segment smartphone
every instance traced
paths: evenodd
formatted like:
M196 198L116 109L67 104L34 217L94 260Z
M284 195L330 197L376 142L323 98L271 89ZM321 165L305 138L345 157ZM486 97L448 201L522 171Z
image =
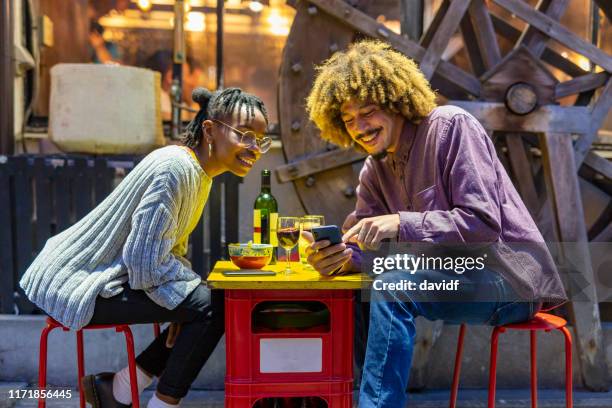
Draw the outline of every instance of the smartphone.
M256 270L233 270L229 271L222 271L222 274L225 276L275 276L276 272L272 271Z
M335 225L328 225L324 226L312 227L312 233L315 241L328 240L331 242L331 245L334 245L342 243L342 235L340 229Z

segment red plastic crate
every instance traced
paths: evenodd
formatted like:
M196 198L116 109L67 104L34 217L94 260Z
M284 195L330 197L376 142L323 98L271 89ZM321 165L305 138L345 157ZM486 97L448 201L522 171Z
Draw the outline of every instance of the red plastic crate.
M268 388L271 384L279 384L291 395L292 390L298 390L304 384L322 383L322 386L338 381L349 384L348 389L352 388L353 370L353 290L225 290L226 352L226 393L238 384L242 386L251 385L259 391L258 383ZM309 330L301 332L295 330L252 333L252 313L257 304L267 301L310 301L321 302L329 309L330 315L329 331L317 333ZM316 345L319 338L321 346L321 370L308 372L262 372L260 364L260 345L267 340L271 343L293 343L282 339L308 339L301 342ZM258 398L280 396L262 393ZM317 394L298 394L298 396L325 396ZM295 349L298 354L304 350Z
M267 383L247 384L228 382L225 386L225 408L251 408L258 400L273 397L279 398L290 397L319 397L326 401L328 408L350 408L352 405L352 380L346 381L316 382L291 384L277 383Z

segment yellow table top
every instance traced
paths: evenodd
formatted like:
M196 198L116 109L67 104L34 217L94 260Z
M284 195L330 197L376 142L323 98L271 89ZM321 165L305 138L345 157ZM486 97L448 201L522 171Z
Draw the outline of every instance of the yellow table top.
M292 274L286 275L284 271L286 263L280 261L273 265L269 265L261 269L268 271L272 271L276 272L276 276L226 276L222 274L223 271L236 270L240 270L230 261L218 261L207 278L207 282L212 288L219 289L361 289L365 284L371 280L368 276L359 273L347 275L342 275L329 277L323 276L314 270L302 267L302 264L298 262L291 262Z

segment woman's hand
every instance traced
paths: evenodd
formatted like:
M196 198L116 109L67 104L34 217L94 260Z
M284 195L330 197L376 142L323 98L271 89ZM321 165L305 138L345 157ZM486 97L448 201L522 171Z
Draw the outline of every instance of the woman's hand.
M350 260L352 255L352 249L349 248L343 243L331 245L330 241L326 240L315 242L311 233L304 231L301 236L311 244L306 248L307 260L310 265L322 275L329 275L347 264Z
M166 341L166 346L167 348L171 348L173 347L180 332L181 327L181 323L178 323L174 322L172 323L171 323L168 329L168 333Z

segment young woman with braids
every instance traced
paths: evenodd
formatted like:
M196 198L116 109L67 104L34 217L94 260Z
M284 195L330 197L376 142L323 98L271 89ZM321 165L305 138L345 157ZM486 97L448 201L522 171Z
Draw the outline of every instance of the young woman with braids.
M103 202L75 225L48 240L44 248L26 272L20 283L29 299L61 324L78 330L89 324L128 324L162 322L180 323L180 332L174 323L151 343L136 359L139 392L150 385L154 376L159 378L156 393L148 404L149 408L178 406L224 332L223 303L205 287L186 259L188 237L199 221L214 177L228 171L244 177L262 154L268 150L271 142L265 134L268 121L265 107L260 99L237 88L230 88L212 93L201 88L194 90L193 99L202 107L186 130L182 146L168 146L154 151L144 158ZM127 367L116 373L104 373L82 377L87 400L94 408L125 407L131 404L129 376Z

